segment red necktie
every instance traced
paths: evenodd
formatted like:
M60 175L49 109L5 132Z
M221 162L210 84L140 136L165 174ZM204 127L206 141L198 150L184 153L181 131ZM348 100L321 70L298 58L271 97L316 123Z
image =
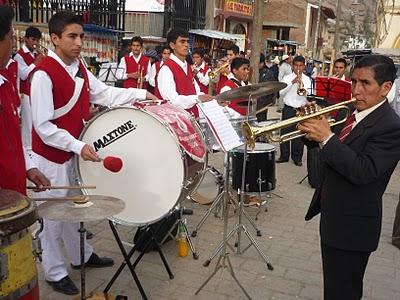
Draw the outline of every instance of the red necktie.
M347 137L350 133L354 124L355 120L356 122L355 115L356 114L351 114L353 115L349 116L344 124L344 126L339 135L339 138L342 143Z

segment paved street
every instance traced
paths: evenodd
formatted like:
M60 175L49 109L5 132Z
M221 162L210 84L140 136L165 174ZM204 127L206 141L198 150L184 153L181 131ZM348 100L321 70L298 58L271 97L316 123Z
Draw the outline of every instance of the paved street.
M254 247L250 247L243 255L230 254L230 258L237 277L253 299L280 299L284 300L299 299L322 299L322 275L318 228L319 218L309 222L304 222L304 216L313 192L306 179L302 184L298 183L306 174L305 157L303 167L297 167L291 162L277 165L277 186L267 206L268 212L261 211L257 223L262 232L262 237L257 237L253 229L246 220L245 224L273 265L274 271L269 271ZM146 254L136 270L149 299L245 299L244 295L226 269L216 274L198 296L193 295L196 290L214 269L217 259L213 260L208 268L201 266L221 241L223 221L211 215L193 240L200 255L200 260L194 260L190 255L185 258L178 257L177 242L170 242L163 246L163 250L175 276L171 281L157 253ZM398 200L400 181L400 167L397 167L384 196L384 214L382 232L379 248L371 257L366 273L363 299L390 300L400 299L400 250L390 244L390 239L395 209ZM88 269L87 274L87 290L102 290L123 260L107 222L88 223L88 227L95 233L92 243L97 253L112 257L117 262L113 268L101 269ZM111 289L111 293L129 296L129 299L139 299L140 295L129 272L126 268ZM188 227L192 230L209 206L200 205L187 200L184 206L193 208L195 214L188 217ZM40 264L38 264L40 276L41 299L70 299L52 291L44 281ZM125 241L132 241L135 229L119 225L118 229ZM222 156L219 154L210 156L210 164L222 172ZM79 284L79 271L70 270L70 275L75 282ZM237 221L231 210L229 221L229 229ZM256 212L255 208L247 208L248 213L254 217ZM242 237L242 242L247 245L247 239Z

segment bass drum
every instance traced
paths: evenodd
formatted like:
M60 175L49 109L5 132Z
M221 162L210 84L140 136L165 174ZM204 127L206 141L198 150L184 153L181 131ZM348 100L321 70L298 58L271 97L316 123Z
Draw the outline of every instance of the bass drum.
M99 114L86 125L80 138L85 143L94 147L100 157L115 156L121 158L123 162L123 168L117 173L110 172L100 163L85 161L80 157L75 160L79 184L96 185L96 189L84 190L85 194L98 194L116 197L125 201L125 209L119 214L109 219L120 224L127 225L140 226L153 223L168 215L178 202L188 196L197 186L201 180L201 175L207 163L207 154L201 132L196 122L184 111L167 104L152 107L153 112L146 110L129 107L122 107L110 109ZM183 149L181 141L192 141L193 136L201 137L191 144L203 150L197 158ZM169 120L163 119L164 114L169 116Z

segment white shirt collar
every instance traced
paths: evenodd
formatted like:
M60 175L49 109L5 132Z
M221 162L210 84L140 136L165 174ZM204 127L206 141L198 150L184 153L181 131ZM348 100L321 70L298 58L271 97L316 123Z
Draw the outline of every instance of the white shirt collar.
M172 53L171 52L170 59L172 60L178 64L185 72L186 74L187 70L187 64L186 59L184 62L181 60L176 56Z
M5 77L0 74L0 86L1 86L6 82L8 81Z
M35 50L31 52L25 44L22 46L22 49L25 54L26 53L36 54L38 52Z
M10 59L7 64L6 67L7 70L11 64L15 62L15 60L11 58Z
M374 111L376 109L382 105L388 100L385 98L386 99L377 104L369 108L359 112L356 110L355 109L354 116L355 114L356 124L357 124L368 115Z
M201 65L197 67L195 68L199 70L204 70L205 68L205 62L203 61Z
M136 60L140 60L140 59L142 55L142 53L138 53L140 54L136 57L137 56L134 56L133 52L130 52L129 56L135 58Z
M51 57L56 60L59 64L65 68L69 68L72 67L77 66L79 65L79 61L80 60L76 59L69 65L65 64L63 60L53 51L50 49L49 48L47 56Z

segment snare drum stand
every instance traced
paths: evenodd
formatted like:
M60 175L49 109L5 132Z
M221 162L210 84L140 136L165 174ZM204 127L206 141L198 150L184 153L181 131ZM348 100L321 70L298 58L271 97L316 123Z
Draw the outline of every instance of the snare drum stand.
M237 278L234 272L233 267L230 261L228 250L228 247L232 248L231 247L228 242L228 214L228 204L230 200L229 189L229 153L225 153L224 162L224 176L225 176L223 193L222 191L221 195L221 199L223 199L223 211L224 217L223 236L223 240L220 246L221 248L217 253L222 250L214 270L211 274L199 288L195 293L196 296L220 269L228 268L230 274L235 281L248 299L251 299L250 295L246 291ZM209 261L208 264L204 266L209 266Z

